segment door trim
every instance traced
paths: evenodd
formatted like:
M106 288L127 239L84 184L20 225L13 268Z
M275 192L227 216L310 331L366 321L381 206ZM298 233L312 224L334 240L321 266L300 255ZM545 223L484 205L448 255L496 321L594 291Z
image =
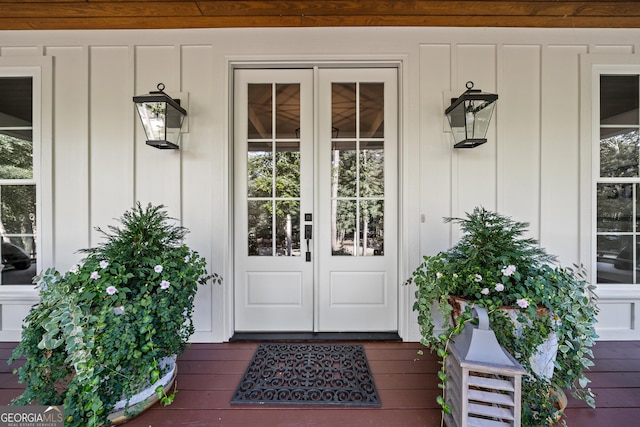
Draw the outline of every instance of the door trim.
M219 320L223 323L223 341L227 341L235 334L234 321L234 227L234 174L233 161L234 157L233 112L234 70L240 68L329 68L333 67L346 68L396 68L398 81L398 145L397 149L398 167L398 223L396 228L398 233L398 267L397 271L398 307L398 334L403 341L418 341L420 335L412 308L414 296L414 288L402 285L411 274L410 263L420 259L420 253L413 253L408 249L419 247L419 227L417 223L410 227L407 212L414 211L414 216L418 215L419 206L410 202L409 192L410 172L407 166L416 162L409 158L406 139L408 132L408 117L404 112L409 110L409 88L403 83L409 81L409 54L399 55L363 55L355 53L348 55L302 55L281 56L231 55L225 56L225 74L226 90L223 95L226 100L227 109L223 132L227 142L223 155L227 158L226 169L223 173L227 180L227 198L226 196L227 227L224 234L228 245L227 251L218 257L223 260L226 280L220 293L221 297Z

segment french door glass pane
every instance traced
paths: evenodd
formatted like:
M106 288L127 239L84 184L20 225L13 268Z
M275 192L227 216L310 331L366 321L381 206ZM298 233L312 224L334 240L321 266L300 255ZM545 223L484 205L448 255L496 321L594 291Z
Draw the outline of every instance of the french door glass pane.
M356 197L356 168L357 150L355 141L333 141L332 158L332 189L337 193L332 196L347 197Z
M273 157L271 143L255 142L248 142L247 171L247 185L248 197L270 197L273 193Z
M249 255L266 256L271 256L273 253L273 242L272 237L273 233L272 218L272 203L269 201L255 200L248 200L248 249Z
M248 84L248 139L263 139L272 137L272 115L273 109L272 84Z
M360 83L360 135L364 138L384 138L384 84L380 83Z
M276 201L276 245L277 255L282 256L300 256L300 205L299 201L290 200L288 201Z
M276 196L285 198L300 197L300 145L299 141L294 141L290 142L276 142L276 176L275 178Z
M332 131L335 138L354 138L356 134L356 83L332 83Z
M384 241L384 223L383 219L384 207L384 202L380 200L362 200L360 203L360 213L359 217L360 223L360 228L359 255L366 256L383 255Z
M353 200L344 200L332 199L332 210L335 214L334 222L332 221L333 234L332 247L332 255L345 256L350 256L355 254L355 236L357 216L357 203Z
M248 84L247 182L248 230L249 256L300 256L300 250L300 84L276 84Z
M332 254L342 256L383 256L384 192L384 83L332 83L332 154L331 194L332 200Z
M361 141L360 144L359 187L360 189L359 193L361 197L384 197L384 140L376 141Z
M276 84L276 138L280 139L289 138L295 138L299 137L300 123L300 84Z

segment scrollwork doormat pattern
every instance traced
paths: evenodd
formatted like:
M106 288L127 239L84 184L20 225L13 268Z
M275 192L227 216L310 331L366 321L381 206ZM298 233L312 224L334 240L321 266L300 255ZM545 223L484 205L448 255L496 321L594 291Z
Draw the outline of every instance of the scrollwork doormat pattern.
M361 345L339 344L313 344L305 343L297 344L271 343L259 345L232 399L230 404L316 405L339 406L362 406L377 407L381 405L373 380L364 349Z

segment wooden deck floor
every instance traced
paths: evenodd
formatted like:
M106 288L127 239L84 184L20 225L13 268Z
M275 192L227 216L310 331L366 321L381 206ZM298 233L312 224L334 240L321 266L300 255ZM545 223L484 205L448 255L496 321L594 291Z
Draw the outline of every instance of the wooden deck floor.
M195 344L179 358L177 383L180 390L173 404L167 407L157 405L126 424L127 427L206 426L398 426L407 427L440 425L440 411L434 399L438 393L436 372L438 367L436 359L428 353L421 357L416 351L422 348L418 343L385 343L367 342L364 346L383 407L373 409L264 406L232 406L229 402L257 346L252 343ZM640 341L628 342L600 342L595 346L596 364L589 376L597 396L598 408L594 410L570 397L565 419L570 427L640 426ZM7 405L22 389L8 365L0 363L0 405ZM6 362L14 344L0 342L0 359Z

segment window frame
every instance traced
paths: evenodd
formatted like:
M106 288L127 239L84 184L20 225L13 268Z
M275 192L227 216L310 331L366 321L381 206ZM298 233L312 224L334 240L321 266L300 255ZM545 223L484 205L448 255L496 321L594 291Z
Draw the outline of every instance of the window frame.
M14 57L0 57L0 78L9 77L31 77L33 86L32 102L33 110L32 136L33 140L33 181L36 186L36 223L38 229L36 243L36 250L38 255L37 274L54 265L53 242L52 160L52 118L53 94L52 58L45 56L36 57L16 56ZM38 291L33 284L13 285L0 285L0 304L12 304L31 303L38 300Z

